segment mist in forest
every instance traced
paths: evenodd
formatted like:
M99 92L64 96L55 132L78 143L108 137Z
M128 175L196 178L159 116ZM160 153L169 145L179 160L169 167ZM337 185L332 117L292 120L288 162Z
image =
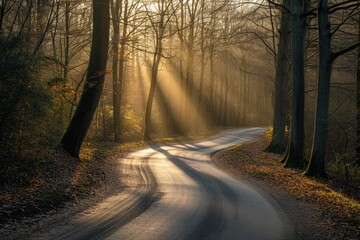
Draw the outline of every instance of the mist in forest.
M93 85L100 89L98 93L99 100L93 116L87 118L90 125L89 131L83 131L79 147L86 134L85 142L110 141L123 142L155 139L205 133L218 128L232 128L255 126L273 127L276 105L276 89L277 69L283 66L283 102L286 107L282 115L284 134L290 130L293 96L300 91L293 89L292 67L300 65L293 61L290 44L286 45L280 40L290 36L282 22L289 10L286 1L259 1L151 0L116 0L106 1L110 5L98 13L92 4L101 4L90 0L72 1L59 0L45 1L3 0L0 4L0 48L1 66L0 141L5 153L22 155L29 151L58 144L80 105L81 96ZM332 62L330 92L327 154L335 162L338 155L353 157L357 144L357 112L358 50L353 43L358 41L359 31L358 5L349 2L333 1L328 19L331 23L331 50L342 54ZM305 153L310 155L313 139L318 84L319 50L318 20L314 14L304 19L304 69L304 119ZM100 41L97 37L109 34L109 38L100 40L109 42L107 46L106 69L101 72L88 65L93 49L94 40ZM91 82L92 77L104 77L105 83ZM104 19L104 25L95 24L93 17ZM316 9L316 2L310 2L308 9ZM93 71L100 76L89 75Z

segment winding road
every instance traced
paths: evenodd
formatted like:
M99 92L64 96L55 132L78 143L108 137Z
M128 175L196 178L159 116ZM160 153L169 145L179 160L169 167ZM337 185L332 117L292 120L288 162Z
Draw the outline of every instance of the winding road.
M168 145L155 145L148 148L131 153L124 158L120 159L124 183L127 187L120 193L110 197L92 208L46 233L33 239L69 239L73 240L104 239L138 240L145 239L163 240L182 239L212 239L221 240L241 239L248 240L295 239L293 229L286 216L273 200L244 181L240 181L223 172L210 162L210 156L215 152L234 145L255 140L266 129L262 128L249 128L237 130L227 130L204 142Z

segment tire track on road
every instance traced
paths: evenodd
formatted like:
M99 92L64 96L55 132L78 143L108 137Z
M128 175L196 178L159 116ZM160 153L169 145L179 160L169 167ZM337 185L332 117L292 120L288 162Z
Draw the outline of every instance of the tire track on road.
M197 182L207 195L204 197L205 213L201 220L192 232L187 233L183 239L195 239L199 240L204 239L212 239L216 240L221 239L231 222L237 218L237 195L223 182L220 179L199 171L193 168L181 160L181 156L174 155L168 151L158 146L157 147L153 146L153 149L158 151L163 154L175 165L196 182Z
M157 181L149 165L149 159L157 152L152 152L140 160L140 164L136 164L136 159L128 159L127 162L130 166L127 172L132 174L137 173L132 178L136 177L136 179L130 179L136 181L136 185L125 198L121 199L113 205L108 207L106 213L102 214L102 216L93 216L91 223L84 223L82 228L78 228L54 238L57 240L66 240L70 239L75 240L104 239L110 236L120 228L144 212L155 202L161 198L161 194L157 193L158 185ZM111 214L111 217L106 216Z

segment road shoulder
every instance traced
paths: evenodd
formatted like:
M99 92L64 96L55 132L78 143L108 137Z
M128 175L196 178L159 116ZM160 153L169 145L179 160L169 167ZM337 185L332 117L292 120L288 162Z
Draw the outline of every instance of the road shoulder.
M322 183L302 176L300 171L283 168L279 162L281 156L263 152L269 142L263 137L257 141L248 144L240 145L234 147L217 153L212 156L212 162L220 168L242 181L246 181L268 197L270 201L287 215L294 228L297 239L318 240L333 239L359 239L360 235L359 220L360 212L357 206L352 203L345 201L346 197L329 188L326 183Z

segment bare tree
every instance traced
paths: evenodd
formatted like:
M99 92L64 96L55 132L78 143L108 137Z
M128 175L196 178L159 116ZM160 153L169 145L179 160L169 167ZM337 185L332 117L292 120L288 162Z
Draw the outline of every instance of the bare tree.
M151 138L151 116L154 96L155 94L157 79L158 71L162 56L163 52L163 42L165 35L165 31L168 24L174 12L171 11L172 2L164 0L157 0L157 12L153 14L147 9L147 14L153 30L155 34L155 45L154 50L152 67L151 74L151 81L149 93L148 98L146 105L146 109L144 123L144 131L143 140L148 142Z
M291 121L290 132L290 139L289 139L286 153L283 159L285 163L283 166L299 168L304 168L304 91L304 43L305 39L304 36L306 25L306 20L305 15L308 2L307 0L303 0L299 1L290 1L291 21L291 46L292 72L293 92Z
M120 141L120 137L121 133L120 126L121 117L120 115L121 97L121 93L119 85L121 85L121 82L119 80L118 66L119 62L119 50L120 28L120 17L122 14L122 0L111 0L111 11L113 31L112 42L112 52L113 56L112 63L112 67L113 89L113 110L114 132L114 139L116 142Z
M287 108L286 110L287 94L287 88L289 73L288 71L289 67L289 58L288 54L290 45L290 33L289 22L290 18L289 11L289 0L283 0L283 6L281 10L281 20L279 32L279 36L278 51L276 57L275 89L275 99L274 112L273 131L272 140L266 151L270 152L279 153L284 153L286 146L286 137L285 133Z
M83 93L80 99L78 106L70 123L65 133L60 142L61 147L75 157L79 157L79 154L81 146L89 128L98 104L102 93L106 71L106 65L108 53L110 20L109 5L109 0L93 0L93 26L92 43L90 55L89 64L86 80L84 87Z
M356 137L356 164L360 166L360 46L358 46L357 53L357 69L356 73L357 89L357 109L356 114L357 112L356 119L356 125L357 123L356 130L357 128ZM360 12L359 10L358 17L358 40L360 43Z
M316 101L315 125L314 134L311 157L307 168L305 172L305 175L322 178L326 177L325 168L325 159L328 128L328 123L329 95L332 65L336 58L345 53L354 49L360 45L360 42L334 53L331 48L331 38L332 34L330 28L329 15L328 17L329 9L328 0L318 0L317 4L318 14L318 24L319 46L319 60L317 102Z

